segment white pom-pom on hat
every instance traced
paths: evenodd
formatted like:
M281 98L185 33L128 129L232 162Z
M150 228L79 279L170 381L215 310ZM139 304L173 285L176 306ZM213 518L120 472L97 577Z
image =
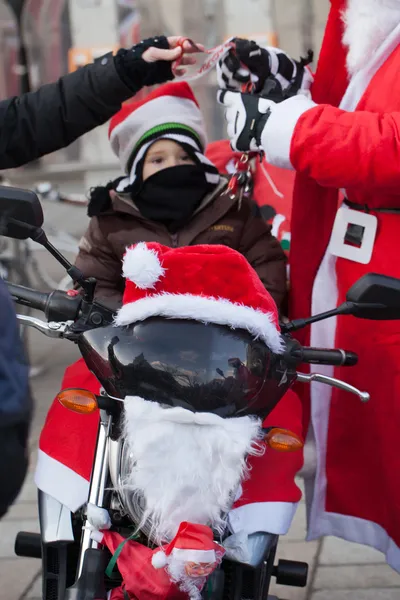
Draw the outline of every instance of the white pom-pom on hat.
M152 289L164 274L165 270L162 266L158 254L154 249L150 248L143 242L137 244L134 248L128 248L123 260L123 276L131 281L140 289Z
M153 554L151 561L152 565L155 569L159 569L164 568L167 564L168 560L166 555L164 551L161 550Z

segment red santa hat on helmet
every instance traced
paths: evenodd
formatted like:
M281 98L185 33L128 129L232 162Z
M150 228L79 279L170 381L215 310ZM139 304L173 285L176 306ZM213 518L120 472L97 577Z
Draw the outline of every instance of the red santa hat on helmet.
M118 192L128 184L132 185L135 181L138 169L151 145L161 139L169 139L185 147L203 165L208 183L216 184L220 181L217 169L203 154L207 141L205 125L201 111L192 89L186 82L170 82L158 88L145 97L142 101L125 104L119 112L111 119L109 129L109 139L113 150L119 159L122 168L129 178L120 182Z
M127 249L123 262L123 272L126 282L122 308L118 311L115 321L116 325L123 326L157 316L175 319L187 319L228 326L234 329L245 329L256 338L262 339L274 353L283 353L284 343L280 334L276 304L247 260L238 252L222 245L199 245L173 249L156 243L151 242L138 244Z

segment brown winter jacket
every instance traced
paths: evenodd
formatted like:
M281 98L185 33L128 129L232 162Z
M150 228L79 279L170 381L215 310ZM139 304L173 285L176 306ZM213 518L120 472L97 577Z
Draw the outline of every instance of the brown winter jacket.
M111 207L97 216L92 217L87 230L80 242L76 265L86 277L91 276L97 279L96 297L113 308L120 305L124 288L124 281L121 274L121 263L126 247L141 241L154 241L170 247L205 244L222 244L241 252L257 272L262 282L280 307L285 296L286 286L286 259L279 243L271 234L271 227L255 214L249 202L244 200L240 203L238 196L232 199L225 192L227 184L226 178L221 178L221 182L215 190L205 198L186 227L173 236L164 225L145 219L135 206L128 194L118 194L111 192Z

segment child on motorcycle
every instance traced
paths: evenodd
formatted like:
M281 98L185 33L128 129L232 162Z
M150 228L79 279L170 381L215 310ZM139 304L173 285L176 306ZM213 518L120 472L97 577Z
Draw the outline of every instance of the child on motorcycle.
M111 121L109 131L110 143L126 175L103 187L92 189L88 213L91 219L88 229L81 240L76 265L84 274L97 278L96 295L112 307L120 304L124 287L121 270L121 262L125 249L128 245L142 241L155 241L171 247L205 244L219 244L226 245L242 253L254 268L280 308L285 295L286 287L285 256L277 240L271 234L271 227L255 214L249 201L241 197L240 191L227 191L228 181L204 155L207 139L202 115L194 94L186 82L165 84L150 94L143 101L126 104Z
M151 93L144 101L124 106L110 123L110 142L126 174L104 187L92 190L89 207L90 224L80 243L80 249L76 264L86 277L95 277L97 281L97 298L115 308L121 304L125 286L122 261L127 247L142 242L158 242L165 247L224 245L239 251L253 267L262 283L272 296L271 303L280 305L285 295L286 275L286 260L280 244L271 234L271 228L252 212L250 202L236 193L227 193L228 181L205 156L206 137L201 113L190 87L185 83L166 85ZM235 512L231 514L232 532L240 531L249 541L249 562L259 564L268 539L267 533L286 534L301 494L294 482L294 475L301 466L301 454L291 457L270 453L265 457L255 457L251 464L251 477L243 489L238 490ZM40 442L39 462L36 479L39 488L54 496L47 488L46 465L60 463L71 478L69 489L79 489L71 483L79 475L80 495L74 494L68 505L73 512L86 501L98 425L98 414L88 415L84 420L78 415L70 414L56 401L50 410ZM100 384L82 359L67 369L62 388L77 387L99 393ZM294 423L293 430L298 430L300 423L298 398L289 391L285 402L279 404L270 415L274 424L286 423L288 414ZM266 495L270 512L266 522L263 515ZM145 279L151 275L136 264ZM63 427L51 428L50 423L62 423ZM234 544L243 543L239 537Z

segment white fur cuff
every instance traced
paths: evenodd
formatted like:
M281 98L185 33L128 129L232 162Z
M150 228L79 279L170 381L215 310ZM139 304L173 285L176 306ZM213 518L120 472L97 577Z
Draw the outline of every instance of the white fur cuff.
M302 114L313 107L317 106L313 101L304 95L301 94L277 104L273 108L263 131L261 138L262 148L264 149L267 161L271 164L275 166L287 169L293 169L290 159L291 144L294 131L298 121Z

